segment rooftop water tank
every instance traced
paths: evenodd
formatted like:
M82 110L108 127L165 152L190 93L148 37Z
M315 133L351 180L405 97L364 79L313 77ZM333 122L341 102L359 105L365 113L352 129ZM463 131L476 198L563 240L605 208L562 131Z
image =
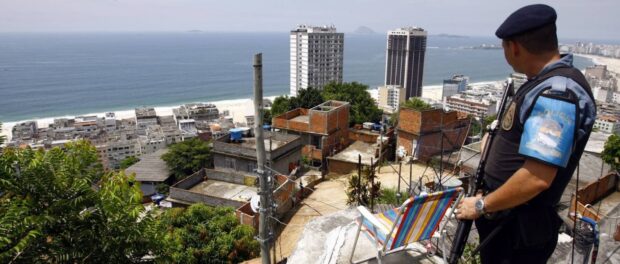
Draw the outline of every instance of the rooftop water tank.
M238 141L242 139L243 135L243 130L240 128L234 128L229 130L230 134L230 140L233 141Z

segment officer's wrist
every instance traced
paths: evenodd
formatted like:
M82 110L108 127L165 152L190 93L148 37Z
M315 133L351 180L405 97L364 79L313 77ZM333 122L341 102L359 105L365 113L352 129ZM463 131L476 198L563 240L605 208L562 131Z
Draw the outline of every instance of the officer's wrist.
M485 198L484 196L482 197L476 201L475 206L474 205L476 213L481 216L486 214L488 213L486 209Z

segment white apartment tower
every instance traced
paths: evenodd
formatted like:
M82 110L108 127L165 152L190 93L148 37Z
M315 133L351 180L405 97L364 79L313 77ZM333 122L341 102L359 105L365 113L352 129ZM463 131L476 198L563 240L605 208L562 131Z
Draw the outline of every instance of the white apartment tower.
M320 27L300 25L290 32L290 92L291 96L296 96L298 90L310 87L321 89L328 83L333 82L341 83L343 79L343 57L344 33L337 33L335 26L326 26Z

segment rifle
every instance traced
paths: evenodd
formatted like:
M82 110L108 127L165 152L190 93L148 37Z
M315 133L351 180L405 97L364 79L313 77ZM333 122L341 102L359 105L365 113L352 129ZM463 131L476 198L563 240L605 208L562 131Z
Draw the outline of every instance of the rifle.
M455 236L447 263L456 264L462 255L474 220L460 220L458 224ZM481 149L481 156L478 167L474 176L474 185L469 187L468 190L467 197L475 196L477 191L482 188L484 171L488 154L491 148L491 145L496 134L496 130L497 125L490 127L484 146L484 149ZM512 96L514 92L514 82L512 78L508 78L506 82L506 86L500 105L497 117L498 123L501 122L504 114L505 108L508 98Z

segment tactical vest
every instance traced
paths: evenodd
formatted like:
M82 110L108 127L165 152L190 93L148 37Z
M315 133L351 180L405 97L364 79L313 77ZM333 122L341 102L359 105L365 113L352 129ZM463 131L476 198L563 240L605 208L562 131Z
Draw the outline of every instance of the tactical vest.
M586 93L575 94L572 90L565 89L564 93L554 93L555 97L559 96L569 100L577 105L576 130L573 152L566 168L558 168L556 176L550 187L528 202L531 205L554 206L559 202L563 191L570 180L582 154L592 129L593 120L588 120L588 124L584 126L584 120L580 120L584 115L579 106L584 104L582 98L589 97L593 105L594 99L590 87L581 72L573 67L561 66L530 80L521 86L504 112L503 120L498 120L499 124L488 157L485 168L484 182L488 190L492 191L498 188L503 184L524 164L526 157L518 153L525 122L533 107L533 103L540 95L551 92L551 87L537 87L551 77L560 76L569 78L581 86ZM525 100L528 105L530 109L522 109ZM594 113L597 111L594 106ZM531 92L536 94L527 94Z

